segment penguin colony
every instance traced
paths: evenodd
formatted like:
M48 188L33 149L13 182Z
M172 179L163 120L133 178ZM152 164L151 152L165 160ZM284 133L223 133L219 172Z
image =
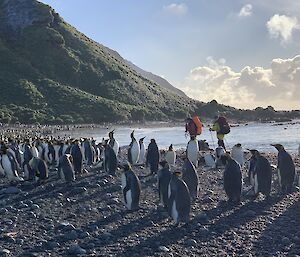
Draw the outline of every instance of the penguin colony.
M268 159L255 149L244 151L240 143L234 146L230 154L225 152L223 148L218 147L213 155L211 150L201 154L196 138L191 138L187 145L186 154L182 170L175 169L176 153L172 145L161 155L156 142L152 138L147 150L144 141L145 137L136 140L133 130L130 136L131 142L128 148L127 162L118 158L119 142L114 138L114 130L108 133L108 139L103 139L101 143L89 138L73 139L69 138L65 139L59 138L33 138L22 140L18 137L14 138L2 138L0 145L0 174L11 183L21 183L25 180L38 184L46 182L50 172L56 171L58 179L71 184L80 174L88 172L95 167L100 168L112 176L120 175L123 199L126 208L130 211L139 209L141 190L141 183L138 176L134 171L134 166L149 166L150 175L157 176L158 196L159 201L177 225L181 222L187 223L190 218L191 205L197 199L199 190L199 178L197 172L198 165L201 160L207 165L213 168L222 166L223 172L223 185L230 204L240 204L243 188L243 182L250 184L251 196L255 199L260 194L264 195L267 200L270 195L273 171ZM279 144L272 144L278 151L277 175L280 193L285 194L291 193L296 179L295 166L289 153ZM243 179L241 169L248 162L248 178ZM247 160L247 153L251 155Z

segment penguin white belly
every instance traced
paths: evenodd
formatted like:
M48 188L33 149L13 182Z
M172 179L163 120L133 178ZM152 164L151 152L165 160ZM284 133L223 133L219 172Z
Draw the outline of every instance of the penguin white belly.
M114 141L113 149L117 157L119 150L119 144L117 140Z
M56 145L54 146L55 156L55 160L57 163L58 165L59 156L59 152L60 146Z
M3 176L5 176L5 172L2 166L1 161L2 157L0 155L0 174Z
M126 208L130 210L131 209L132 199L131 190L127 191L125 195L124 196L124 197L126 200L125 204ZM123 174L121 175L121 179L122 191L125 188L127 183L126 182L126 178L125 174Z
M84 145L80 145L79 147L82 154L82 159L85 164L87 160L86 161L85 154L85 149Z
M258 192L258 181L257 174L255 174L254 177L254 193L257 194Z
M2 162L1 160L5 174L10 181L19 181L24 180L19 177L18 176L15 172L15 171L12 170L12 168L10 160L7 155L3 155L5 156L2 156Z
M187 156L189 160L193 163L195 167L198 167L198 161L199 149L198 142L195 140L190 140L187 146Z
M255 177L253 175L253 171L251 171L250 174L250 185L253 186L254 189L255 183Z
M165 154L165 159L168 163L170 165L175 165L176 159L176 155L175 151L167 151L166 156Z
M298 179L298 186L300 189L300 174L299 172Z
M132 163L135 164L138 162L140 153L140 147L138 142L136 141L134 142L133 143L131 149L131 153Z
M145 149L145 145L143 144L139 147L141 147L139 157L138 163L140 164L144 164L145 160L145 153L146 153Z
M42 153L43 155L43 150L42 146L38 146L37 150L38 148L38 157L42 159L43 159Z
M127 204L125 204L128 209L131 210L132 208L132 195L131 190L128 190L126 193L126 198Z
M281 179L280 170L281 169L277 168L278 176L278 180L280 187L282 186Z
M215 168L216 166L214 158L211 153L208 153L204 155L205 165L212 168Z
M62 168L61 170L60 168L60 176L63 181L67 181L65 179L65 175Z
M170 198L171 194L171 187L169 182L168 189L168 198Z
M39 153L37 148L34 146L33 146L31 150L31 152L33 156L34 157L38 157Z
M174 199L172 206L172 208L171 213L172 217L176 223L178 222L178 218L179 216L178 212L176 208L176 202Z

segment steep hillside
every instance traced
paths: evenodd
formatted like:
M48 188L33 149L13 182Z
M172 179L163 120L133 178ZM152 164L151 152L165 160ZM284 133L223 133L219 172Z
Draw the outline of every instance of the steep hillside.
M187 97L185 93L179 89L175 87L171 84L165 79L161 77L150 72L144 70L140 68L131 62L129 61L127 61L128 65L131 67L144 77L155 82L159 85L167 89L172 92L184 97Z
M145 78L112 53L105 47L88 38L67 23L50 7L34 0L3 0L0 4L0 86L3 96L0 101L2 121L37 122L96 122L120 120L153 120L183 118L189 113L197 109L201 104L185 96L181 96L161 87L154 82Z

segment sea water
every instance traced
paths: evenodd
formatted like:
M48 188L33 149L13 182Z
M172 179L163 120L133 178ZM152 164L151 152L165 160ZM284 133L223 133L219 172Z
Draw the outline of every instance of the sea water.
M225 145L227 149L240 142L245 149L256 149L263 152L276 152L276 149L270 145L278 143L283 145L289 153L297 153L300 142L300 121L294 121L296 122L276 123L253 123L236 125L231 128L231 132L225 136ZM170 126L170 124L159 123L157 126L153 125L145 127L142 125L138 125L115 127L113 126L105 128L95 128L92 130L81 130L72 132L72 137L93 137L97 142L101 142L103 138L108 138L108 132L115 128L114 136L118 141L121 146L126 146L130 144L130 134L134 128L135 132L135 136L137 140L142 137L146 137L144 141L146 146L150 143L150 139L154 138L156 141L160 149L167 149L171 143L175 149L185 148L189 140L189 136L185 134L185 127L184 123L180 126ZM216 132L210 132L208 127L204 127L202 134L197 138L200 140L206 140L211 148L215 148L217 144Z

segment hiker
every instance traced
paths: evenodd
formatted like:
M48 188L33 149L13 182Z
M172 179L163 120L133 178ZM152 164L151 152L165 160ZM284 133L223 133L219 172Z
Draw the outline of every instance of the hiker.
M199 117L195 115L193 118L189 117L186 119L185 132L186 134L187 132L190 136L192 140L193 137L195 139L198 134L199 136L202 132L202 124L199 119Z
M225 146L224 141L225 134L228 134L230 131L230 127L225 117L221 116L218 114L217 113L214 117L214 122L212 128L208 129L211 131L216 131L217 135L218 142L218 146L220 146L224 148L224 150L226 150Z

